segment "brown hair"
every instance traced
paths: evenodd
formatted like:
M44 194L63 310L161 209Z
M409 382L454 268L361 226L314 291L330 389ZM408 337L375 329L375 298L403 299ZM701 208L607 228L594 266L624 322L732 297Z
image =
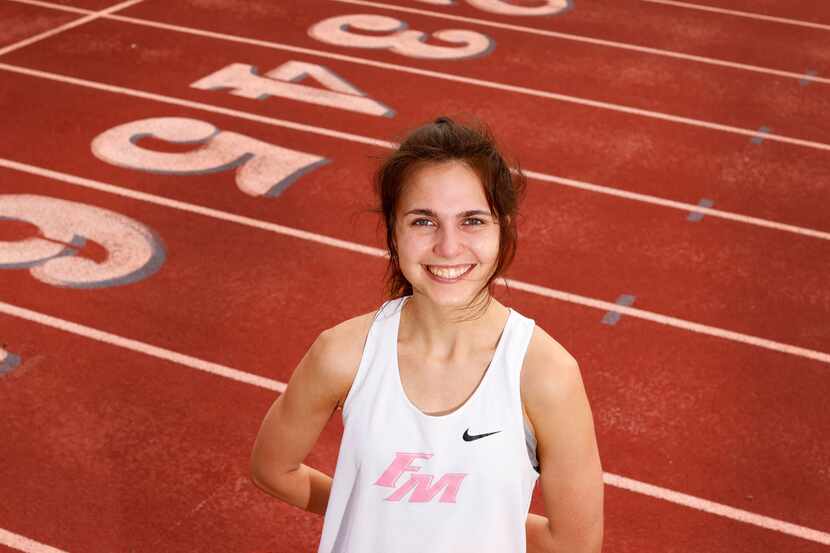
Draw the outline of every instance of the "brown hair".
M516 222L519 204L525 193L526 179L517 163L512 171L500 152L490 129L479 121L469 124L461 124L443 116L410 132L395 151L384 159L375 174L374 183L379 205L374 211L381 214L385 224L389 261L386 272L386 279L388 299L412 294L413 290L400 268L395 237L396 215L397 205L409 175L425 164L439 163L456 160L464 162L477 173L482 184L489 208L499 226L500 242L496 266L490 277L464 309L472 307L487 293L479 312L485 311L490 302L494 280L508 269L515 256L517 245Z

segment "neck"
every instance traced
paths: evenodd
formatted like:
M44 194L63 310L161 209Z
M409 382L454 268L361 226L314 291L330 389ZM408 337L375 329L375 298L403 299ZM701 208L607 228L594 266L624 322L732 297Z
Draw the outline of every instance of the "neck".
M416 292L405 301L401 316L401 323L399 329L399 342L406 343L430 359L448 361L464 359L472 352L481 348L494 347L503 329L509 314L509 309L491 297L488 305L477 318L460 321L456 319L471 317L474 313L462 311L453 306L442 306L430 301L428 297ZM475 306L469 311L473 311L479 307Z

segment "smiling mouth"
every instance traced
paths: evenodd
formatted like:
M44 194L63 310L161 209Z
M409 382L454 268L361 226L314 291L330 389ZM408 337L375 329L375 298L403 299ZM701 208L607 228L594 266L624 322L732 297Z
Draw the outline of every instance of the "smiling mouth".
M425 270L429 273L432 278L437 281L446 283L459 281L474 268L477 264L466 264L464 265L446 266L424 265Z

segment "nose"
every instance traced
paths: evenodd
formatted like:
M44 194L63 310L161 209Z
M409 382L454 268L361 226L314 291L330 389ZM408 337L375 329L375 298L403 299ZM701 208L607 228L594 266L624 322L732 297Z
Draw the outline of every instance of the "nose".
M450 225L444 225L435 235L434 253L438 256L449 259L457 257L463 251L463 238L459 229L454 228Z

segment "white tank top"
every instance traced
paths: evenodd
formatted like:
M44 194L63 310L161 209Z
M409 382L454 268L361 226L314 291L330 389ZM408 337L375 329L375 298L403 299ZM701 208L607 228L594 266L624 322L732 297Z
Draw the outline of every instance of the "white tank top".
M534 437L526 425L522 411L519 375L535 322L511 309L491 362L474 394L460 407L445 416L426 415L408 400L401 383L397 359L397 340L401 309L408 296L383 303L370 328L359 367L342 409L344 429L323 527L318 553L524 553L526 549L525 522L537 477Z

